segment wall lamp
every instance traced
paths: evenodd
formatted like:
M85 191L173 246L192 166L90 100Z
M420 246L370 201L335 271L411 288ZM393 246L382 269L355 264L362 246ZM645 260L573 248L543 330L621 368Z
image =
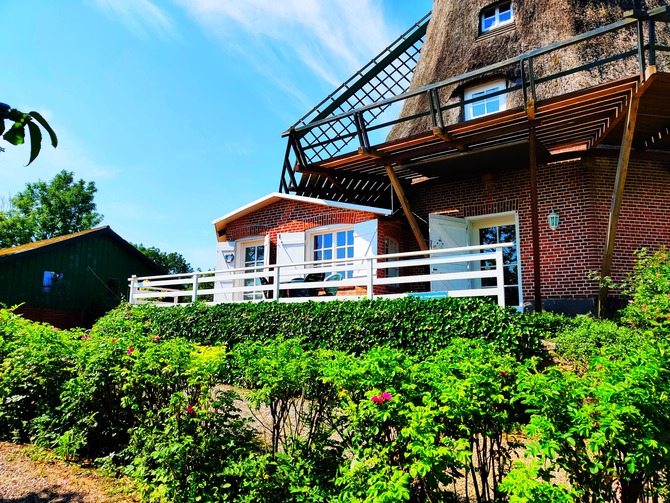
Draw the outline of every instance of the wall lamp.
M233 253L228 253L224 254L224 259L226 263L231 263L233 262L235 257Z
M559 224L559 214L552 210L549 214L548 217L548 223L549 227L551 230L555 230L558 228Z

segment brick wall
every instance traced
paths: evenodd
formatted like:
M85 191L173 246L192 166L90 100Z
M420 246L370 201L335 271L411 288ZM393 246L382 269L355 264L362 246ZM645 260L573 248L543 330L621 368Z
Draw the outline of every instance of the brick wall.
M588 271L600 271L617 160L600 158L590 162L575 161L541 166L538 173L538 198L542 295L544 299L592 298L597 297L597 283L587 278ZM534 298L529 168L521 167L496 171L483 169L476 173L455 175L446 180L434 181L417 185L410 194L412 209L426 221L430 212L444 212L455 217L469 217L514 211L518 213L523 296L526 302ZM664 244L670 244L670 166L646 161L631 161L619 224L613 264L613 278L620 281L633 267L633 250L643 247L655 249ZM553 232L548 228L547 215L553 210L560 214L560 227Z

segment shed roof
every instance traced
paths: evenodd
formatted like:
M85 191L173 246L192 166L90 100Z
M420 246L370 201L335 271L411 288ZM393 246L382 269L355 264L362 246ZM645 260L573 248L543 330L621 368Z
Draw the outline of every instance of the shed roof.
M99 227L79 232L38 241L18 246L0 249L0 262L10 261L10 260L24 256L31 253L38 253L45 250L68 245L83 239L87 239L94 236L108 236L118 242L129 254L133 255L140 261L144 262L150 267L162 274L163 272L158 265L112 230L108 225Z

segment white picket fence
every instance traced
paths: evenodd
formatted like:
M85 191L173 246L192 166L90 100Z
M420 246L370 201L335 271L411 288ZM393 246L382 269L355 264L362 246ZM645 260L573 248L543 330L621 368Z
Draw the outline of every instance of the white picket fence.
M499 244L380 255L370 257L296 263L288 265L275 265L160 276L130 277L129 304L155 303L161 305L187 304L200 300L211 304L223 302L255 302L268 301L291 302L388 298L416 295L424 298L445 296L458 297L496 296L499 305L504 307L503 249L512 244ZM481 286L484 278L495 278L495 286ZM494 262L496 267L484 269L480 267L481 261ZM445 267L459 270L444 272Z

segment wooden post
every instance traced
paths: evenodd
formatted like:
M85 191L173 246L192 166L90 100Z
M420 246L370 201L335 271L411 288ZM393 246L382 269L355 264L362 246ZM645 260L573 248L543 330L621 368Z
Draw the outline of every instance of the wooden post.
M531 196L531 214L532 232L533 252L534 292L535 312L542 312L541 278L540 257L539 222L538 194L537 183L537 141L535 128L531 126L529 134L529 154L530 174Z
M135 303L135 293L137 286L137 276L133 274L130 279L129 298L129 304L132 305Z
M608 292L608 288L604 279L610 276L617 229L619 216L621 209L623 195L632 146L639 103L640 92L638 92L632 98L627 113L624 133L619 155L609 218L601 275L600 289L598 301L598 317L602 316L604 313Z
M428 246L416 220L412 212L404 191L395 172L391 166L387 164L386 170L392 185L399 199L409 223L412 230L421 250L426 251L428 250Z

